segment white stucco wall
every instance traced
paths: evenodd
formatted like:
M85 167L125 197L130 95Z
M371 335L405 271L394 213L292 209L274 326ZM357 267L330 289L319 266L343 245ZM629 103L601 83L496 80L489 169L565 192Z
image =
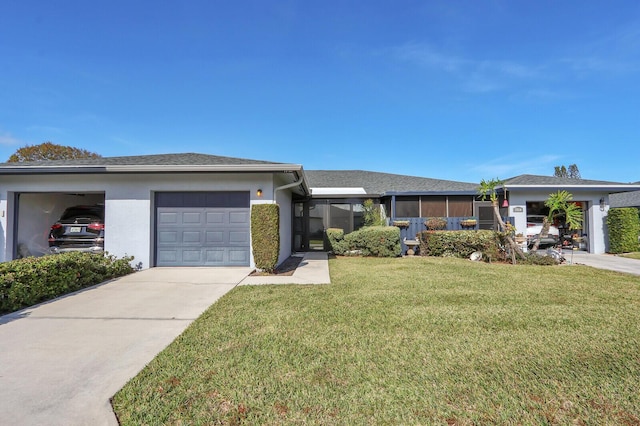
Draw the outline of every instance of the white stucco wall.
M106 230L105 235L105 250L118 257L129 255L135 256L134 264L140 263L144 269L153 265L154 193L164 191L249 191L251 204L272 202L274 183L271 173L223 174L208 174L204 173L184 174L166 174L87 175L5 176L0 177L0 260L11 260L13 255L14 228L17 218L15 214L14 193L83 193L87 192L104 193ZM281 210L281 257L283 261L290 253L291 227L291 194L287 190L277 192ZM263 193L262 197L258 197L256 193L258 189L262 189ZM252 255L251 266L255 266Z
M606 227L606 218L608 211L608 195L600 192L576 192L572 194L575 201L587 202L588 206L585 217L588 222L588 242L589 252L599 254L605 253L608 249L608 243ZM516 190L509 190L509 211L508 216L513 216L515 221L517 232L526 233L526 217L527 213L526 206L526 202L544 202L548 197L551 192L545 191L520 193ZM605 198L605 206L604 210L600 210L600 198ZM522 212L516 212L516 208L522 208Z
M292 253L292 205L292 195L290 191L286 190L276 191L276 202L279 206L280 218L280 244L279 263L280 263L287 259ZM289 226L282 226L283 222L289 224ZM279 184L283 184L281 181Z

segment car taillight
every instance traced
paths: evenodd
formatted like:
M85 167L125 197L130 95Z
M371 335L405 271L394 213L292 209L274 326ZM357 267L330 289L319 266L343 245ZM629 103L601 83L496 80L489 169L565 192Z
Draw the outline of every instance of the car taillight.
M104 224L100 223L92 223L88 225L88 229L92 230L96 230L101 231L99 230L104 230Z
M62 228L62 225L58 223L55 224L51 226L51 230L57 230Z

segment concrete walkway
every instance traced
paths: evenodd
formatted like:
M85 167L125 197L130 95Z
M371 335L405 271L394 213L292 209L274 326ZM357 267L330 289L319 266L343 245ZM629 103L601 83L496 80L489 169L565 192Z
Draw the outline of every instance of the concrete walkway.
M282 284L330 284L330 279L328 263L328 256L326 252L308 252L298 254L304 257L293 275L289 276L247 276L239 285Z
M632 274L636 275L640 275L640 260L627 258L609 254L592 254L581 251L576 251L564 250L563 253L567 264L579 264L597 268Z
M152 268L46 303L11 314L0 317L0 423L13 426L26 425L118 425L108 400L129 380L134 376L207 308L251 273L249 268Z

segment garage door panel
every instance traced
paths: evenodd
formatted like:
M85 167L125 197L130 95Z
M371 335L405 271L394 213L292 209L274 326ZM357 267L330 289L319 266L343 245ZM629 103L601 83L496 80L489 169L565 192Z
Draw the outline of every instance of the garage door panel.
M230 263L238 264L242 264L250 262L249 261L248 254L249 253L244 250L240 249L230 248L228 252L229 254L229 259Z
M208 193L204 194L176 193L161 193L156 195L156 247L156 266L248 266L250 262L250 214L248 193L235 193ZM225 206L226 202L232 206Z
M177 242L178 240L178 232L176 231L161 231L159 232L158 233L158 243L161 244L173 244Z
M207 212L206 215L206 221L207 225L222 224L226 223L225 222L225 216L224 212Z
M178 223L178 214L174 212L160 212L158 215L158 220L159 224L174 224Z
M182 223L185 224L191 225L196 224L201 224L202 222L202 214L205 212L183 212L182 217Z
M229 232L229 243L249 243L249 234L247 231L241 230L233 231L233 230Z
M212 264L220 264L220 265L224 264L224 257L225 249L221 248L219 249L206 249L205 252L206 260L207 264L211 265Z
M248 212L235 212L231 211L233 212L229 212L229 223L232 224L244 224L249 223L249 216Z
M203 231L184 231L182 234L182 242L186 244L195 243L199 244L203 242L202 239Z
M191 249L183 248L182 251L182 261L186 264L202 264L202 252L200 248L195 249Z
M224 244L225 242L224 235L226 234L222 231L206 231L206 235L205 239L207 243L212 244Z
M158 257L157 261L160 263L173 263L177 262L177 258L178 252L174 249L170 250L158 250Z

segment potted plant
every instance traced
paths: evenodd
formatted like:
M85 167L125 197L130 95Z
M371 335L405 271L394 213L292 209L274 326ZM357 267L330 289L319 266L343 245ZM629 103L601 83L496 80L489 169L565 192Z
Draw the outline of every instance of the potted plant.
M428 230L442 230L446 229L448 222L447 218L445 217L429 217L424 223Z
M394 220L392 223L392 225L400 228L408 228L410 224L410 221L406 220Z
M466 228L475 227L477 223L477 221L475 217L470 217L460 221L460 224L461 226Z

